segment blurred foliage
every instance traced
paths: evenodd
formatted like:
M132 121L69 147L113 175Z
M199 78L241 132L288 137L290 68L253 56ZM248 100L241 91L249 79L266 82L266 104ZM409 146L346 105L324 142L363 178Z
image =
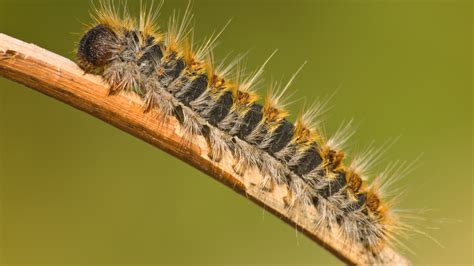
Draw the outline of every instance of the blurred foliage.
M240 0L228 1L194 0L196 38L200 39L223 26L229 18L235 19L222 37L216 52L217 58L250 50L247 62L248 69L256 68L276 48L280 49L265 73L266 81L286 79L307 59L307 64L292 87L295 103L290 107L294 115L302 104L337 92L332 100L325 124L328 134L335 131L342 121L355 118L357 131L348 149L349 157L373 141L380 146L388 139L402 136L373 169L374 175L390 161L399 160L411 162L422 154L416 169L395 186L404 189L400 208L410 210L420 217L418 228L439 241L445 248L412 231L405 243L413 252L404 251L416 264L472 264L472 256L472 138L472 47L472 3L455 1L261 1ZM32 90L0 78L0 264L219 264L291 265L304 264L341 264L337 259L279 220L217 182L178 160L90 116ZM89 22L89 1L38 1L0 0L0 31L71 58L84 24ZM184 9L186 2L168 0L161 13L160 22L164 27L173 9ZM131 8L137 10L139 1L129 1Z

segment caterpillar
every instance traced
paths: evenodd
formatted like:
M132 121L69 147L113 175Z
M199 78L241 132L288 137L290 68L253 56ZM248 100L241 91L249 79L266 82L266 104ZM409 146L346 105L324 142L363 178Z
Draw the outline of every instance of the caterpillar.
M227 64L216 64L212 51L221 32L212 35L198 47L193 44L191 26L192 16L189 3L182 17L174 13L169 21L167 31L161 31L156 23L161 2L157 6L141 7L139 19L133 19L124 7L116 7L111 1L102 1L95 9L92 16L94 21L80 39L76 53L78 65L86 72L101 75L109 87L109 94L128 93L137 95L143 102L143 112L155 111L159 115L156 119L156 124L168 117L174 117L179 121L190 144L196 136L203 136L209 148L209 158L219 163L227 153L232 155L232 168L239 176L256 169L265 178L255 185L262 191L272 191L277 186L285 186L288 192L284 199L286 208L291 211L307 206L314 208L313 227L328 234L337 234L347 246L361 245L372 260L367 263L378 264L391 263L380 252L385 246L397 244L396 236L404 227L393 207L393 202L383 197L391 180L385 177L396 168L392 165L370 184L364 171L379 154L371 148L347 164L346 155L342 148L350 133L350 124L341 127L333 137L327 139L321 129L319 119L326 103L317 103L301 111L294 122L289 121L289 113L286 109L285 94L299 70L290 79L286 84L272 83L266 97L261 101L256 89L260 83L265 66L274 53L254 72L246 75L239 62L241 57Z

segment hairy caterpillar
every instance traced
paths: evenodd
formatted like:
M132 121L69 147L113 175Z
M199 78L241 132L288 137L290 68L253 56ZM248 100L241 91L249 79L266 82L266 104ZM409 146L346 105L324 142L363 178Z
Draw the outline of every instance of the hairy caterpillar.
M156 110L162 117L157 118L158 124L164 116L173 116L182 124L190 143L197 134L206 137L210 150L209 157L216 161L221 160L224 154L232 154L235 160L233 167L237 173L243 174L250 169L257 169L267 178L257 185L261 190L272 190L275 185L287 185L289 193L285 198L288 210L310 205L316 209L317 214L314 218L314 227L329 233L338 231L349 247L353 243L362 244L373 259L371 263L388 263L387 259L377 253L390 242L400 225L391 207L391 203L382 199L381 195L385 186L381 181L368 184L364 180L364 170L374 156L373 150L348 165L344 165L344 152L340 149L347 136L347 127L343 127L334 137L326 139L318 128L317 118L322 106L316 105L301 113L294 124L287 120L288 114L284 107L283 94L288 88L293 78L283 87L273 84L263 104L258 103L255 86L263 72L263 66L250 75L244 76L236 60L228 66L215 65L212 55L212 48L219 33L195 50L189 36L191 32L189 6L182 18L172 16L166 33L159 32L155 22L156 14L152 10L142 11L137 22L126 13L122 14L109 2L103 2L95 14L95 23L84 35L80 41L77 53L79 64L85 71L102 75L110 87L110 93L130 92L136 94L144 101L144 111Z

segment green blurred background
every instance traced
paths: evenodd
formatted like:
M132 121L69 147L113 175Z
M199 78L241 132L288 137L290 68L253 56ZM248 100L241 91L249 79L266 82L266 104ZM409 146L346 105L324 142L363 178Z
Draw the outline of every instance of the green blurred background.
M194 0L196 36L200 39L223 26L229 18L235 19L222 37L216 55L221 58L231 51L238 53L251 49L247 62L250 68L257 67L276 47L280 50L267 69L266 80L287 78L307 59L307 64L292 87L297 102L290 107L294 114L305 98L309 102L337 91L325 124L328 132L334 132L343 120L354 118L358 129L348 148L351 155L372 141L379 145L388 139L401 136L375 168L375 172L396 159L411 161L422 155L416 169L395 186L407 189L399 208L415 210L423 219L418 227L439 241L444 247L423 236L414 234L405 242L414 253L403 252L417 264L472 264L472 191L472 173L473 7L471 2L445 1L224 1ZM337 259L290 227L244 198L193 168L141 141L69 106L5 79L0 79L0 265L29 264L154 264L217 265L250 264L259 265L342 264ZM89 22L89 1L36 1L0 0L0 31L71 58L84 22ZM186 2L167 0L162 11L163 27L173 9L184 9ZM139 1L129 1L129 5L136 10Z

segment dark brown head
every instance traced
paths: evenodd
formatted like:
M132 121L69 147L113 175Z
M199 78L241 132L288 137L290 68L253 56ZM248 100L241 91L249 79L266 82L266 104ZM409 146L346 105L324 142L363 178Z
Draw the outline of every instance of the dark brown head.
M114 32L110 28L105 25L101 24L93 28L86 32L80 41L77 53L77 57L79 61L79 65L86 71L92 71L98 68L105 66L112 56L114 47L117 42L117 37Z

